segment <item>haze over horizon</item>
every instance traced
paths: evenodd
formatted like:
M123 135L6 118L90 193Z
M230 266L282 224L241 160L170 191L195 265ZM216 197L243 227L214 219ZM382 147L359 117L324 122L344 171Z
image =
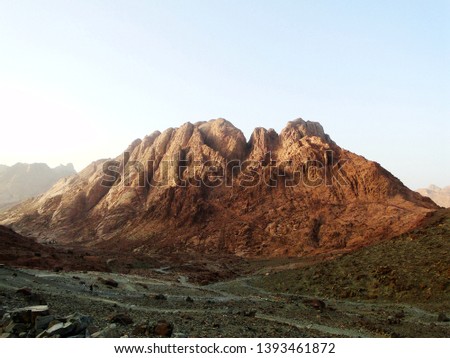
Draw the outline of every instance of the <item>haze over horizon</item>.
M0 5L0 115L3 124L0 145L0 164L44 162L53 167L71 162L79 171L94 160L116 156L134 140L154 131L178 126L187 121L194 122L223 117L242 130L248 139L253 129L260 126L280 131L288 121L297 118L319 122L338 145L379 163L413 189L434 184L443 187L450 184L449 146L450 84L450 2L409 1L365 3L351 1L344 4L330 1L286 1L279 3L264 1L167 1L135 2L3 1Z

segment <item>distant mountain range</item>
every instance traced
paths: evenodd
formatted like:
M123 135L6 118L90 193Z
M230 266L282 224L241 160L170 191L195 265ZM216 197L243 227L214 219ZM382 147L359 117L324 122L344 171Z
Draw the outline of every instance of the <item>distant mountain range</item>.
M26 164L24 163L18 163L12 166L0 165L0 210L6 209L25 200L43 193L52 187L59 179L76 174L76 172L72 164L62 165L51 169L47 164L41 163Z
M449 208L450 206L450 186L447 186L443 188L441 188L435 185L431 185L427 188L425 188L417 189L417 192L432 199L434 202L443 207Z

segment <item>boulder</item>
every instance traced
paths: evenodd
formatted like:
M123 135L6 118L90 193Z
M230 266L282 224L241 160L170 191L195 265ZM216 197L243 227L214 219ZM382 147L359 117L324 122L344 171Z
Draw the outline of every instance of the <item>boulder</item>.
M156 294L154 297L155 300L167 300L167 297L165 295L161 294Z
M91 317L83 315L77 313L77 314L70 315L60 319L59 321L49 321L47 329L38 335L38 338L53 337L61 337L86 336L86 330L92 322Z
M303 300L303 304L304 304L309 307L313 308L319 311L323 311L326 307L326 306L325 302L319 299L315 298L311 299L307 299Z
M105 285L109 287L117 288L119 284L118 282L113 279L109 278L105 279L103 278L99 278L98 280Z
M155 336L162 337L171 337L173 332L173 325L165 320L159 320L153 327L153 333Z
M31 296L32 294L32 290L30 288L26 287L23 287L16 290L16 292L17 294L25 296Z
M133 320L128 314L124 313L117 313L119 314L115 314L111 317L110 318L110 322L112 323L116 323L122 325L128 325L133 324Z
M44 305L40 305L38 306L34 306L26 307L15 310L10 313L12 321L16 323L21 323L30 324L34 325L37 317L41 316L45 316L49 315L49 310L48 306Z
M109 325L104 329L94 333L90 336L93 338L115 338L119 337L119 332L117 328L117 325L113 323Z
M57 336L62 337L67 337L71 335L74 332L75 328L73 323L71 322L61 322L54 325L45 331L43 336L46 337L53 337Z
M55 317L52 315L48 315L46 316L38 316L35 321L35 329L38 331L46 330L49 326L50 323L55 320Z
M138 336L140 337L149 335L148 334L148 329L149 327L147 322L142 322L144 323L137 324L133 327L132 334L134 336Z

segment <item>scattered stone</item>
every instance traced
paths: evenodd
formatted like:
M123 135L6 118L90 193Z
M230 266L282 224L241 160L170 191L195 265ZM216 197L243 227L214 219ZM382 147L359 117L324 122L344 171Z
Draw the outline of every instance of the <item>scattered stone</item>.
M322 311L326 308L326 306L325 302L316 298L312 299L307 299L303 300L303 304L304 304L317 310Z
M73 323L69 322L59 322L51 327L45 331L43 333L42 337L52 337L56 336L63 337L67 337L71 335L73 333L74 329ZM38 336L38 338L42 338L40 337Z
M100 278L97 280L99 281L105 285L109 287L112 287L117 288L119 284L118 282L110 278L106 279Z
M90 336L93 338L117 338L119 335L118 328L117 330L117 325L113 323L114 324L111 324L104 329L94 333Z
M38 316L45 316L49 315L49 311L48 306L43 305L41 306L34 306L26 307L15 310L10 313L12 321L16 323L34 324Z
M438 314L437 321L440 322L450 322L450 318L444 313L442 312Z
M159 320L153 327L153 334L159 337L171 337L173 332L173 325L165 320Z
M39 316L36 318L35 325L35 329L38 331L40 331L48 329L50 323L54 321L55 319L55 317L51 315L47 315L49 316Z
M144 323L146 322L135 325L132 331L132 335L135 336L147 336L148 334L148 323Z
M10 313L4 313L1 320L0 321L0 326L2 327L7 324L7 323L11 321L11 317Z
M92 323L92 318L89 316L78 314L73 314L64 318L66 319L66 320L74 324L75 333L73 334L79 334L88 328Z
M80 280L80 277L76 276L72 276L72 278L76 280Z
M61 320L55 319L51 321L48 325L47 329L48 329L61 322L59 321Z
M387 321L389 325L396 325L401 323L401 319L397 317L395 315L393 316L388 316Z
M154 297L154 299L159 300L167 300L167 297L165 295L161 294L156 294Z
M17 323L11 322L8 326L4 328L4 332L13 334L16 336L18 336L23 332L27 333L29 330L29 325L28 325L24 323Z
M31 296L32 294L32 290L30 288L26 287L21 287L23 288L19 288L16 292L18 294L20 294L24 296Z
M128 315L124 313L119 313L114 315L110 318L110 322L112 323L116 323L122 325L128 325L133 324L133 319Z
M176 338L188 338L188 335L186 333L180 332L175 332L174 334L173 332L173 337Z
M138 282L137 285L138 285L145 289L148 289L148 285L144 283L140 282Z
M88 326L90 325L92 321L91 317L78 314L74 314L57 320L50 321L46 330L38 334L37 338L58 337L66 338L67 337L85 337L89 335L87 331Z
M193 303L194 301L189 295L186 299L186 302Z
M243 316L246 317L252 317L252 318L256 316L256 313L257 311L253 309L251 310L247 310L243 312Z

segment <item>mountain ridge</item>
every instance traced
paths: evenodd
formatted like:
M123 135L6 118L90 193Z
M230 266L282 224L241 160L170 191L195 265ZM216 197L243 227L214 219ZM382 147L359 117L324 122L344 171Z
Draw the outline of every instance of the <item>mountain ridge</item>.
M428 197L434 201L438 205L443 207L448 208L450 207L450 186L448 186L441 188L435 185L431 184L428 188L422 188L415 190L418 192L422 195Z
M75 174L76 172L72 164L62 165L52 168L44 163L19 163L10 166L0 165L0 209L5 209L15 205L22 201L41 194L51 188L59 179Z
M279 134L272 129L255 128L248 142L240 130L223 118L203 122L186 123L177 128L170 128L133 141L124 153L114 159L95 161L72 178L61 180L43 195L1 215L0 223L9 225L22 234L31 234L41 240L53 240L107 248L114 247L146 254L157 251L198 251L206 253L224 252L246 257L261 256L296 256L332 250L349 250L398 235L416 226L438 207L430 200L408 189L394 176L378 164L339 147L325 132L319 123L306 121L300 118L289 122Z

